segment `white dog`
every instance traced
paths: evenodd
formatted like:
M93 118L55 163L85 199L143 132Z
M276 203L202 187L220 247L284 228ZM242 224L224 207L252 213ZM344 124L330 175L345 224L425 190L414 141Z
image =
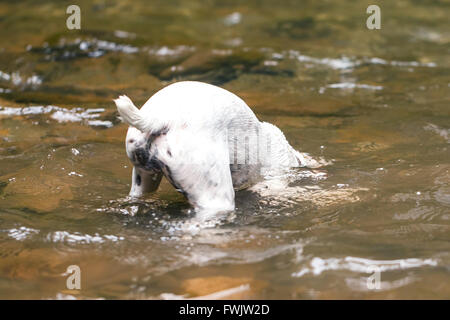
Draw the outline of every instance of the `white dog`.
M260 122L243 100L227 90L200 82L184 81L169 85L156 93L139 110L127 96L121 96L114 101L124 122L130 125L126 139L126 152L134 166L130 196L137 197L157 189L163 174L179 192L183 193L198 213L213 213L235 210L235 190L246 188L260 181L268 170L304 166L314 167L317 163L306 154L302 154L292 148L278 128L268 123Z

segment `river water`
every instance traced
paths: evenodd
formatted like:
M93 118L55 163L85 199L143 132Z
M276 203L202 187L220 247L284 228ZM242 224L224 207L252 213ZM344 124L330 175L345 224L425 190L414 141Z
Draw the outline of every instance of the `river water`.
M81 30L67 30L67 1L32 1L0 2L0 299L174 299L179 298L360 299L450 298L450 33L448 1L381 1L381 30L369 30L366 26L366 1L218 1L78 1L81 11ZM138 202L127 199L131 178L131 167L125 153L124 142L127 127L119 121L112 99L126 93L140 106L160 88L178 80L198 80L218 85L241 96L260 118L280 127L294 148L331 163L321 168L292 170L286 177L291 183L272 194L236 193L237 210L214 228L198 227L188 232L179 225L189 225L188 204L165 180L157 192ZM68 265L80 266L81 290L69 289L66 284Z

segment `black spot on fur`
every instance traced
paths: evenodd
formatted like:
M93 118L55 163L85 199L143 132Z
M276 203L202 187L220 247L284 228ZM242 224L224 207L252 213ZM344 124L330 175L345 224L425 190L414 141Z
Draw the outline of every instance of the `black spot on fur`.
M157 157L157 153L156 150L153 156L152 154L151 160L150 158L148 162L146 165L146 169L157 170L161 170L165 167L164 163L160 161Z
M167 153L171 158L172 156L172 154L169 148L167 151Z
M218 186L218 183L210 180L208 182L208 186L212 188L214 188Z
M166 127L164 127L160 130L152 133L151 136L152 140L153 140L158 137L158 136L167 134L168 130L169 131L168 127L164 126Z
M134 153L136 161L140 164L140 165L145 167L149 159L148 160L149 156L148 151L143 148L137 148Z
M136 177L136 182L137 186L140 186L142 181L141 176L138 174Z

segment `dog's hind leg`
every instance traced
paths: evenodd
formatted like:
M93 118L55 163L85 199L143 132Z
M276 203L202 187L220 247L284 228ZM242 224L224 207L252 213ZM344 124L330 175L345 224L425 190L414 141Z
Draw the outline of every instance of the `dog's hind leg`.
M184 194L197 213L197 217L202 217L207 218L221 212L228 212L234 210L234 192L229 163L229 157L228 148L225 140L218 137L212 139L208 136L185 130L183 131L169 132L166 136L157 141L156 146L158 149L158 160L160 161L161 169L168 180L178 191Z
M158 171L153 171L149 172L135 167L133 167L132 178L132 184L129 196L134 197L140 197L146 193L156 191L160 183L162 176L162 172Z

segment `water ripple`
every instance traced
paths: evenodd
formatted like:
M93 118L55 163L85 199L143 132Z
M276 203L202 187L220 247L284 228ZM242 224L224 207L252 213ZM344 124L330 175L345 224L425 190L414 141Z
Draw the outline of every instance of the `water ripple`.
M344 258L329 258L325 259L318 257L314 257L310 262L310 266L304 268L299 271L291 274L294 277L301 277L307 274L319 275L325 271L334 270L347 270L360 273L373 273L375 270L380 272L397 270L401 270L426 266L438 266L438 261L434 259L424 259L414 258L390 260L374 260L363 258L349 256Z
M79 108L80 107L69 109L51 105L45 106L32 106L20 108L14 107L0 107L0 116L10 117L15 116L40 115L43 114L51 114L50 117L60 123L69 122L85 122L91 126L97 126L112 127L113 123L110 121L96 119L106 110L102 108L93 108L89 109Z

